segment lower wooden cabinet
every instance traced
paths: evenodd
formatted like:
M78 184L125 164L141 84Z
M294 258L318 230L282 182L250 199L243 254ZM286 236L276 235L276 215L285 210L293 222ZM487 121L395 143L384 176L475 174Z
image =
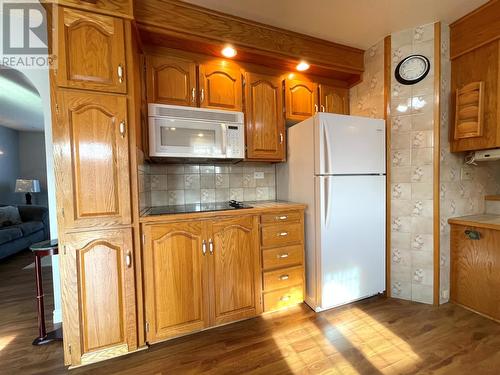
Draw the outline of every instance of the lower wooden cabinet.
M450 293L451 301L455 302L494 319L500 321L500 271L500 230L489 229L452 224L450 245L451 249L451 289Z
M64 247L60 251L64 331L64 346L66 362L75 365L90 363L124 354L137 349L136 322L135 288L131 229L120 229L76 233L64 235Z
M143 225L143 231L145 238L144 252L147 341L151 343L221 324L258 315L261 311L260 298L260 266L258 232L258 216L240 216L215 220L198 220L160 224Z

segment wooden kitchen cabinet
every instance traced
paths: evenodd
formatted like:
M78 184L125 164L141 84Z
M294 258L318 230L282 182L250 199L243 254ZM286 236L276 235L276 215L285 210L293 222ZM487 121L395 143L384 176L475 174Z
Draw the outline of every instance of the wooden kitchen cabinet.
M318 99L318 85L315 83L303 80L285 79L285 106L286 120L295 122L302 121L314 115L319 110Z
M451 301L462 305L496 320L500 320L500 275L498 271L500 267L500 230L455 224L451 224L451 289L450 293Z
M208 258L208 247L205 232L205 223L201 221L184 222L144 226L144 264L147 331L147 341L151 343L163 340L193 331L201 330L209 325Z
M133 7L132 0L58 0L58 4L69 6L78 7L78 9L84 9L92 11L99 13L109 14L114 16L133 17Z
M327 85L323 84L319 84L319 100L320 106L319 110L323 112L349 115L349 90L345 88L340 88Z
M132 234L130 228L120 230L103 230L70 234L64 235L64 245L60 252L61 268L65 282L61 286L62 290L65 352L69 353L72 365L85 364L127 353L137 348L137 341L135 325L136 313Z
M146 62L147 72L147 99L149 103L165 104L196 107L198 102L198 93L196 79L196 62L185 59L175 57L157 56L147 56Z
M243 89L242 82L242 74L240 69L231 65L226 65L224 60L219 63L210 63L199 65L199 107L219 109L234 111L242 111L242 93Z
M53 127L53 136L58 174L58 199L62 213L65 229L76 228L103 227L131 223L129 159L129 145L127 123L127 109L126 98L122 96L60 90L57 94L58 118Z
M278 77L253 73L245 73L246 133L247 159L256 160L277 161L281 161L285 159L285 130L282 109L283 104L281 79Z
M57 82L58 86L119 93L127 92L125 68L124 21L119 18L91 13L68 8L58 7L58 51Z
M211 275L213 288L212 293L212 325L218 325L245 318L255 316L262 311L259 302L260 280L259 239L258 241L259 230L258 217L245 216L216 220L210 223L211 235L209 242L212 267Z

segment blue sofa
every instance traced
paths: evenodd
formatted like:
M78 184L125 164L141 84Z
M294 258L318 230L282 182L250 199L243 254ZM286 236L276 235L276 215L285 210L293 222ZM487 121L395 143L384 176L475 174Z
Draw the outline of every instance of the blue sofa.
M49 219L48 210L46 207L31 205L17 205L21 217L22 223L10 226L0 228L0 260L28 248L31 244L49 239Z

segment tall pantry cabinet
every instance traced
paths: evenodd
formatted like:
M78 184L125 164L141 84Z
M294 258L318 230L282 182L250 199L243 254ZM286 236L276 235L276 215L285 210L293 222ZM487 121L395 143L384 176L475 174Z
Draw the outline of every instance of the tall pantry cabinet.
M133 62L128 39L132 34L130 20L132 14L125 12L122 17L107 15L106 2L95 2L95 10L90 4L83 10L72 8L70 0L67 7L54 5L57 16L52 26L52 47L57 56L58 65L51 73L54 156L56 184L63 318L64 352L65 364L75 366L90 363L134 351L138 346L133 229L131 190L134 186L131 175L135 149L134 116L129 116L133 107L133 87L128 83L132 80ZM126 5L125 11L132 8Z

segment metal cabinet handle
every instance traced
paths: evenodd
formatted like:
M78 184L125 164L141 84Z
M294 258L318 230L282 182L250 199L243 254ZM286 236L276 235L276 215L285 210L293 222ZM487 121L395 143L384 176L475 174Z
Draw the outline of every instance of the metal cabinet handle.
M192 103L195 103L196 101L196 89L194 88L192 88Z
M276 235L283 237L288 236L288 232L281 232Z
M284 133L280 133L280 144L283 144L284 139L283 134Z
M124 79L124 69L122 65L120 64L119 63L117 70L118 77L119 83L123 83Z
M204 102L205 95L204 94L204 89L202 88L200 92L200 104Z
M280 280L284 281L289 279L289 275L287 274L283 274L285 275L281 275L279 278L279 280Z
M280 299L280 301L285 302L289 300L290 300L290 296L286 295L284 297L283 295Z
M325 112L325 106L323 105L321 105L321 112Z
M284 253L280 254L276 257L279 258L288 258L289 256L289 254L287 253Z
M127 268L130 268L132 264L131 253L129 250L126 254L125 259L125 261Z
M314 108L316 113L318 112L318 105L316 104L314 104Z
M210 237L209 242L209 249L210 255L213 255L214 251L214 247L212 239Z
M120 122L119 127L119 132L122 138L124 138L126 134L126 123L124 120Z
M474 240L479 240L481 237L480 232L479 232L475 230L465 230L465 232L464 232L468 237L469 239Z
M202 253L205 257L207 251L206 246L206 242L204 239L202 242Z
M284 216L276 216L276 218L274 219L279 220L287 220L288 218L288 216L286 215L282 215Z

